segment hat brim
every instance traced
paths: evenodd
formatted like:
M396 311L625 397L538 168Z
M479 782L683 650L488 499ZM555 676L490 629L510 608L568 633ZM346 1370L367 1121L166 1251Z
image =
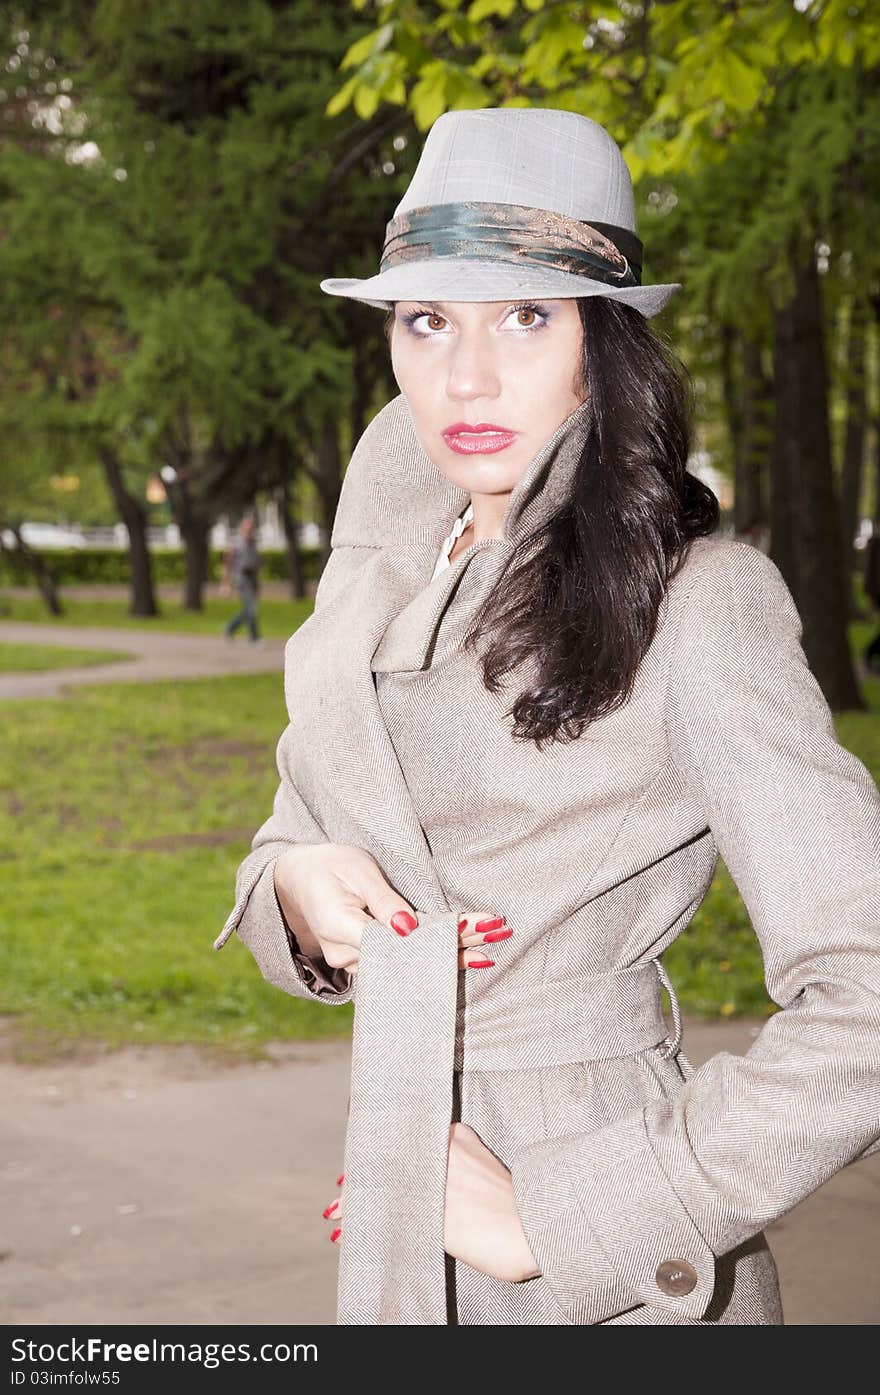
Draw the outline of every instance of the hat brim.
M380 309L391 309L394 301L415 299L472 302L494 302L511 296L522 297L570 298L600 295L632 305L648 318L657 314L676 291L682 288L680 283L619 287L557 269L525 265L504 264L496 259L454 258L436 258L401 264L369 278L331 278L320 281L320 289L327 294L349 298Z

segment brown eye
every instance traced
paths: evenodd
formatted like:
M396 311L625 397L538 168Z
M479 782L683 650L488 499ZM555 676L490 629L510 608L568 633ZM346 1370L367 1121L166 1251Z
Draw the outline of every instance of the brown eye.
M428 319L431 328L434 329L440 328L445 321L443 317L437 313L434 312L428 315ZM439 321L440 325L430 323L432 321Z
M518 322L524 327L531 327L535 320L535 310L530 307L521 307L518 312ZM531 319L523 320L523 316L532 317Z

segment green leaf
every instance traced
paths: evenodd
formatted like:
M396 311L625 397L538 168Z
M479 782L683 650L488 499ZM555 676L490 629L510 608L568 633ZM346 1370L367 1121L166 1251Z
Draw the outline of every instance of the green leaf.
M383 51L391 41L394 34L395 26L393 22L389 22L359 39L348 48L340 64L340 69L344 70L355 66L359 66L369 58Z
M720 93L728 106L740 111L749 111L755 106L764 87L765 77L764 73L760 68L746 64L734 49L728 49L720 55L715 67L720 79Z
M583 43L587 30L583 22L574 21L563 9L554 9L537 21L536 29L539 36L528 47L524 56L523 71L527 80L535 80L550 91L558 85L560 72L572 58L582 59L584 52ZM533 22L529 21L528 28Z
M424 68L420 78L411 91L410 102L417 126L422 130L427 130L446 108L446 92L448 76L447 66L440 60L435 60Z
M467 18L473 23L478 23L484 19L494 15L499 15L505 18L509 18L516 8L517 0L474 0L467 13Z
M367 120L374 115L379 105L381 98L380 92L373 87L360 83L356 89L353 102L356 113L363 120Z
M498 63L498 56L493 52L486 52L479 57L470 67L469 71L478 80L484 77L494 69Z
M489 105L491 100L488 90L480 83L476 81L466 72L460 69L450 70L447 78L446 95L447 107L452 110L478 109Z
M382 98L392 104L401 106L405 105L407 96L405 80L401 77L396 77L383 87L381 94Z
M346 81L343 87L339 89L329 101L325 108L325 115L332 117L338 114L350 104L358 83L358 77L354 76Z

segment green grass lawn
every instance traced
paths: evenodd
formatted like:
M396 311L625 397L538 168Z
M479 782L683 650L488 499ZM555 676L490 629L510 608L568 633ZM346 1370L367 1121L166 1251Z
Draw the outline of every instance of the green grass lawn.
M79 1039L99 1038L111 1044L187 1040L250 1053L268 1040L349 1032L352 1008L333 1009L294 999L265 984L249 952L235 938L218 954L211 946L232 903L235 870L256 828L269 813L277 780L273 752L286 719L281 683L273 674L186 682L78 687L65 701L9 702L3 708L8 786L0 811L0 858L8 864L0 881L0 1012L15 1015L19 1055L52 1053Z
M220 954L211 948L232 902L235 871L256 829L269 813L276 785L275 746L286 721L282 685L272 674L173 683L78 687L63 701L8 702L3 707L6 789L0 808L0 902L0 1013L13 1015L17 1054L25 1057L63 1051L76 1042L196 1042L236 1053L256 1054L269 1040L344 1034L351 1030L351 1006L332 1008L289 997L264 982L250 953L234 937ZM684 1011L704 1015L762 1014L772 1009L763 986L760 953L743 906L722 864L708 897L665 959ZM840 716L837 733L877 777L880 772L880 679L863 684L871 711Z
M70 667L88 667L130 659L132 655L119 652L0 642L0 673L19 672L37 672Z
M0 595L0 620L61 625L140 628L163 632L176 632L218 635L223 626L241 607L236 599L207 598L202 611L186 611L179 600L161 600L161 615L148 619L128 615L126 599L68 599L62 594L64 613L58 617L49 615L44 604L35 596ZM268 638L287 638L311 613L313 602L310 598L301 601L270 599L260 600L259 617L262 633ZM239 632L239 639L247 633L244 626Z

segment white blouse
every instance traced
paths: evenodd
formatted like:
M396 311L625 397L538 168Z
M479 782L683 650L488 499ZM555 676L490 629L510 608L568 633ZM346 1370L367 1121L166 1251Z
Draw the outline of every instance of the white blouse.
M452 530L442 545L431 579L432 581L441 571L450 566L449 555L456 541L471 521L473 517L473 505L470 501L457 519Z

